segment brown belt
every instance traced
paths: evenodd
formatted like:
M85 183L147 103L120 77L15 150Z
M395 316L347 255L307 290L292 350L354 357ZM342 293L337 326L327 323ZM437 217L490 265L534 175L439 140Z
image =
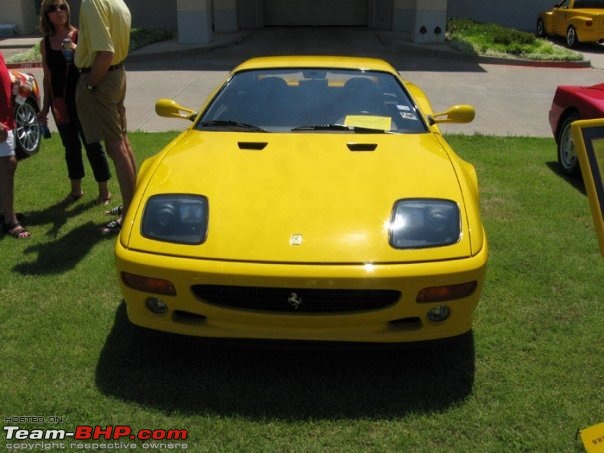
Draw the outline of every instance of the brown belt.
M108 71L113 71L119 69L123 66L123 63L120 63L115 65L109 66ZM86 68L82 68L79 70L81 74L82 73L90 73L92 68L90 67Z

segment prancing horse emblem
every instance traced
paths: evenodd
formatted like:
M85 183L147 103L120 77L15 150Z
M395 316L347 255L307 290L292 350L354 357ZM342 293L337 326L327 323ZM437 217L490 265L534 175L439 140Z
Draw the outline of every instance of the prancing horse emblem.
M288 298L288 301L295 311L297 311L299 307L303 302L301 298L297 293L293 292L292 292Z

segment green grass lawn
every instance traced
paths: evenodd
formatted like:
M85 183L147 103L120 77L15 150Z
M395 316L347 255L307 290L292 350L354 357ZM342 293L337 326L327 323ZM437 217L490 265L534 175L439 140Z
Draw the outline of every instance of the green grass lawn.
M134 429L186 429L188 451L351 451L582 451L575 432L604 420L602 386L604 270L583 186L560 176L555 163L555 146L552 139L449 136L449 140L460 155L476 165L481 185L483 215L491 248L487 280L472 332L455 344L429 349L377 351L320 351L241 349L209 345L149 334L129 327L113 269L113 239L100 238L97 228L106 220L102 208L94 204L97 189L91 175L85 179L85 198L69 206L60 202L69 190L59 138L55 133L38 155L21 162L17 172L17 205L34 237L20 241L0 236L0 360L0 415L4 418L20 416L62 416L63 423L15 423L22 428L74 430L77 425L129 425ZM175 134L131 133L131 140L140 161L163 147ZM116 199L118 191L114 177L111 182ZM9 443L4 432L0 448Z

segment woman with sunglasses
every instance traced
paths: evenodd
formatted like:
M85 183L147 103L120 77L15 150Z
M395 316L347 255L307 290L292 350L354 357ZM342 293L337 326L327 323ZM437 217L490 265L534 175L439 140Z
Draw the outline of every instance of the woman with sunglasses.
M75 201L83 196L81 182L85 174L82 156L82 145L83 143L99 190L98 202L106 206L112 197L108 189L110 173L107 156L99 142L86 144L76 109L75 91L79 75L72 58L66 60L64 52L64 40L69 38L73 44L77 43L77 28L70 23L70 9L66 0L43 0L41 4L40 30L44 36L40 45L44 74L44 97L43 108L40 114L40 120L46 123L48 112L52 111L65 151L65 156L71 189L66 201Z

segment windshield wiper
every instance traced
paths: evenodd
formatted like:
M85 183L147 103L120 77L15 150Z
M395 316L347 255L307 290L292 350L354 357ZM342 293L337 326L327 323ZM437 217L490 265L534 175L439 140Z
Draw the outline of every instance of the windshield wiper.
M228 120L214 120L210 121L203 121L199 123L199 127L206 128L206 127L213 128L223 128L228 130L233 128L238 129L242 129L251 132L269 132L264 129L258 126L253 125L246 123L236 121Z
M310 125L297 127L292 129L292 132L301 131L320 131L324 130L327 131L331 130L336 131L346 131L358 133L379 133L390 134L391 132L386 130L356 126L348 126L341 124L318 124L314 125Z

